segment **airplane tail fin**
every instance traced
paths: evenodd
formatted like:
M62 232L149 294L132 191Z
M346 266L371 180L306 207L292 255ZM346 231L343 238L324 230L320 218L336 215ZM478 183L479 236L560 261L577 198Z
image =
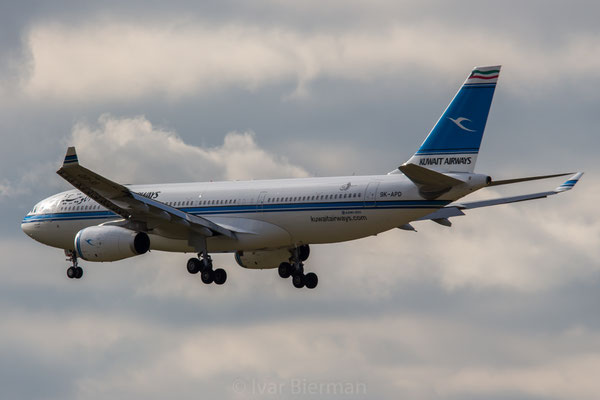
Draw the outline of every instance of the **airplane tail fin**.
M488 115L501 66L487 66L474 68L416 153L405 164L414 164L440 172L473 172L483 135Z

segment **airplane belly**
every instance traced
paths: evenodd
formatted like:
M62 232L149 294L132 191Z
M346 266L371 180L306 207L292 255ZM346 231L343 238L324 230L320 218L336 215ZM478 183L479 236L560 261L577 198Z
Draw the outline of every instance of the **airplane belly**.
M207 238L207 246L209 252L230 252L240 250L253 250L272 249L293 246L293 242L291 236L287 230L276 224L272 223L256 218L257 214L249 214L239 217L235 217L207 216L211 221L236 232L236 238L234 239L223 236L215 236ZM188 240L171 239L156 235L149 235L152 249L165 251L180 252L196 252L196 249L189 245Z
M387 209L377 208L345 211L341 210L334 211L330 210L301 212L279 213L276 217L266 214L262 217L267 221L276 222L290 232L293 243L298 244L304 243L311 244L339 242L353 240L373 235L398 227L436 210L437 209Z

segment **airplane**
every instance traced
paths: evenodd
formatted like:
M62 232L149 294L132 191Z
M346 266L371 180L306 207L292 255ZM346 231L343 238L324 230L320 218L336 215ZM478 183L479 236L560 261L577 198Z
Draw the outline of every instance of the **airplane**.
M319 284L315 272L305 273L304 266L312 245L355 240L397 228L415 231L411 222L429 220L448 227L452 225L450 218L465 215L464 210L543 198L571 190L584 173L576 173L555 190L472 202L458 202L461 198L483 188L569 175L565 173L500 180L473 172L501 66L486 66L474 68L415 154L406 162L387 174L368 176L350 176L242 181L125 185L114 182L80 165L75 148L69 146L62 165L57 173L76 188L49 197L37 203L22 221L22 230L33 239L49 246L63 249L70 265L67 269L67 278L80 279L84 273L78 259L93 262L110 262L141 255L153 250L198 254L187 262L188 273L200 275L203 283L221 285L226 282L227 274L223 268L214 268L210 253L234 253L236 262L242 267L250 269L276 269L283 279L291 278L294 287L313 289Z

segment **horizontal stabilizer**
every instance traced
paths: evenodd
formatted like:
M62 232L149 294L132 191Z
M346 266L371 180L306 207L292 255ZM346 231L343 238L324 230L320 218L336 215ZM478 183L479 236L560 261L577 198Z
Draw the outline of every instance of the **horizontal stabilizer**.
M407 163L400 166L399 169L402 173L417 185L421 185L429 187L446 188L450 188L464 183L463 181L446 175L445 174L428 169L415 164Z

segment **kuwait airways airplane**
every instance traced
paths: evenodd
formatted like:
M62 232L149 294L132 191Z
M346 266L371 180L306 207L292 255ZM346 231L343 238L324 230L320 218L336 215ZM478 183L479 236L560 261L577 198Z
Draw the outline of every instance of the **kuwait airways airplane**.
M457 202L461 198L482 188L567 175L559 174L494 181L489 175L475 173L474 169L501 66L486 66L473 70L416 153L405 163L385 175L218 182L137 185L123 185L110 180L80 165L74 148L69 146L62 167L56 172L77 189L57 194L41 201L22 220L22 230L32 238L47 245L63 249L71 264L66 271L69 278L80 279L84 271L78 264L79 258L92 262L108 262L141 255L151 250L197 253L187 263L187 269L192 275L200 272L203 283L223 284L227 278L226 270L214 267L209 253L231 252L240 266L251 269L277 268L282 279L291 277L294 287L316 288L319 279L314 272L305 272L304 263L309 256L309 245L349 241L373 235L396 228L413 231L412 221L429 220L445 226L451 226L449 218L464 215L464 210L541 198L571 190L583 174L576 173L556 189L544 192L472 202Z

